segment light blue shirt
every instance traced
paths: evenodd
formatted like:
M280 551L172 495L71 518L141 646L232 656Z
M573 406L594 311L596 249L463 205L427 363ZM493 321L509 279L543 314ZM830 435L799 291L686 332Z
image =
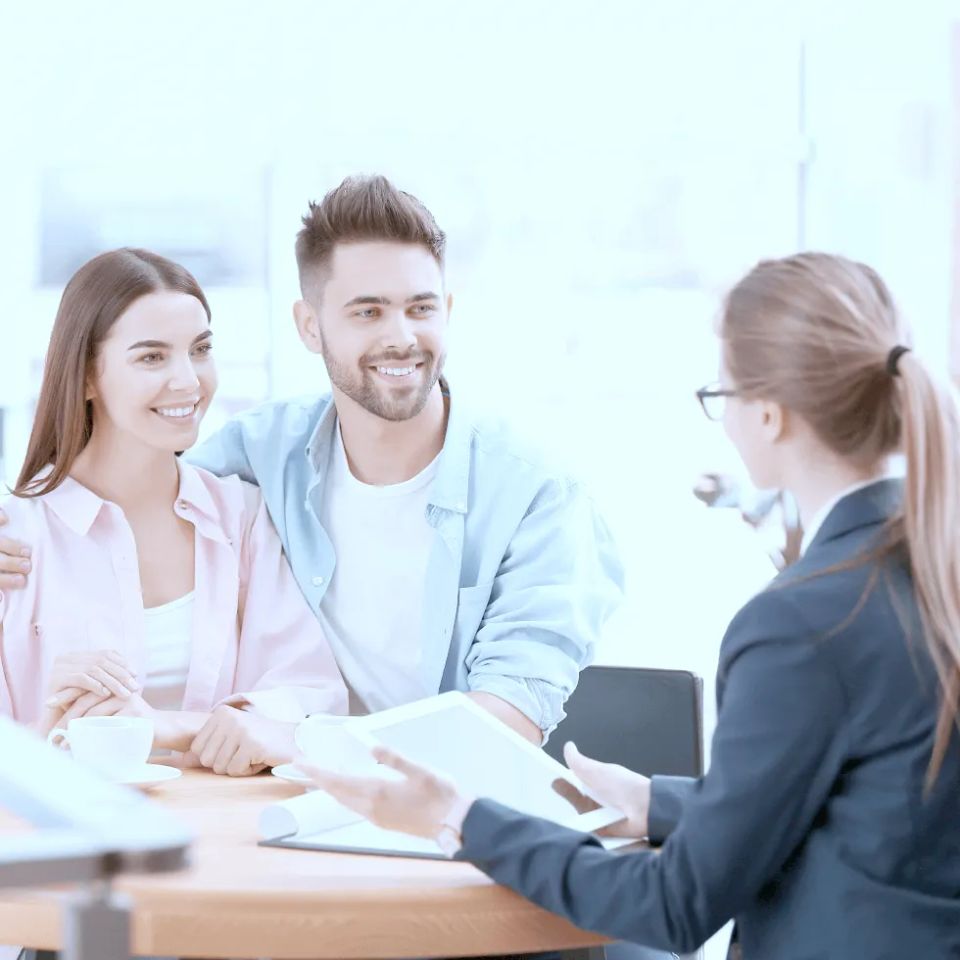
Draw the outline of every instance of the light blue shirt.
M446 437L425 515L436 532L424 586L422 637L423 689L440 692L451 690L487 692L510 702L548 734L564 718L563 705L577 683L579 670L589 663L604 625L623 597L623 571L610 534L589 496L577 482L546 467L501 421L477 421L457 402L451 402ZM327 466L337 418L332 396L269 403L237 416L188 455L191 462L221 476L234 474L259 485L297 581L311 607L319 612L337 563L329 536L319 521Z

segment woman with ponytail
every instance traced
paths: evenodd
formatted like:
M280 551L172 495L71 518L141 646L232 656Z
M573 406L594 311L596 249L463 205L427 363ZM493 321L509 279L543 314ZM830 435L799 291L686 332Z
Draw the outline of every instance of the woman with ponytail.
M960 426L954 400L911 351L909 335L882 280L868 267L839 257L809 253L759 264L727 295L720 326L721 382L697 392L706 413L723 424L758 487L788 490L798 505L805 530L802 557L737 614L722 642L717 682L718 717L709 772L701 779L652 778L588 759L568 743L567 761L595 799L624 812L619 834L647 836L660 852L609 853L595 839L461 793L456 785L383 750L378 759L406 776L390 783L315 772L317 783L380 825L426 836L548 909L589 930L665 950L693 951L732 917L737 922L733 954L755 960L903 960L960 957ZM889 459L900 454L906 477L890 478Z

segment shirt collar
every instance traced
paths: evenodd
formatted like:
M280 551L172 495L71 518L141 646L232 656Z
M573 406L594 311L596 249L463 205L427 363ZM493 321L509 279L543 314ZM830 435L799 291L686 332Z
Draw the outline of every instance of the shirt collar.
M449 403L447 428L435 478L431 486L429 504L453 512L466 514L469 504L469 478L473 429L471 417L459 400L455 404L451 399L449 386L445 378L440 377L441 392ZM335 403L331 395L322 409L316 426L305 449L305 455L315 475L319 478L326 473L337 421Z
M230 541L224 529L221 515L210 489L197 468L178 458L177 463L180 480L180 486L174 509L176 513L194 524L199 534L211 540L230 545Z
M68 476L52 491L43 495L42 500L72 531L83 537L87 534L100 512L105 501L79 482Z
M329 456L334 437L334 430L337 420L335 403L331 393L326 399L320 410L319 418L315 427L311 434L304 451L305 456L315 475L325 471L329 460Z
M819 532L828 517L841 500L856 492L888 479L888 474L854 484L844 489L819 509L803 532L800 554L803 555L807 550Z
M441 452L436 477L431 488L430 503L435 506L455 513L466 514L469 504L469 480L474 429L469 412L461 401L453 402L446 380L441 380L442 391L449 403L448 421L443 448Z
M180 484L174 510L194 524L202 536L225 543L229 542L222 528L219 512L208 487L202 480L198 470L178 458L177 462ZM66 525L77 534L86 536L107 502L74 478L68 476L56 489L44 495L43 500Z

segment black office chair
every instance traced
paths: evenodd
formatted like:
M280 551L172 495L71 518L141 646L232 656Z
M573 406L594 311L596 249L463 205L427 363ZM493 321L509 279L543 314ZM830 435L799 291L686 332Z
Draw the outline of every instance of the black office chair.
M643 775L702 776L704 763L703 737L702 678L687 671L623 667L593 666L582 671L577 687L565 706L567 716L552 734L543 750L563 763L563 744L571 739L585 755L602 761L620 764ZM564 953L564 960L649 960L673 956L630 944L615 943L608 946Z
M687 671L624 667L592 666L583 671L576 689L566 704L566 717L552 734L544 749L548 754L562 762L563 743L572 739L584 754L602 761L617 763L648 776L653 774L696 777L703 774L703 732L702 679Z

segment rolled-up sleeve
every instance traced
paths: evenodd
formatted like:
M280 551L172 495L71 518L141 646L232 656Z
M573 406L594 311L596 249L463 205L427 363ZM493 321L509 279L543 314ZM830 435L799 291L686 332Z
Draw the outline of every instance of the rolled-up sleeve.
M548 735L564 717L563 706L576 685L580 670L591 662L604 625L623 598L623 570L612 537L590 498L578 484L553 480L543 486L524 515L501 562L481 624L466 659L468 690L494 694L515 706Z

